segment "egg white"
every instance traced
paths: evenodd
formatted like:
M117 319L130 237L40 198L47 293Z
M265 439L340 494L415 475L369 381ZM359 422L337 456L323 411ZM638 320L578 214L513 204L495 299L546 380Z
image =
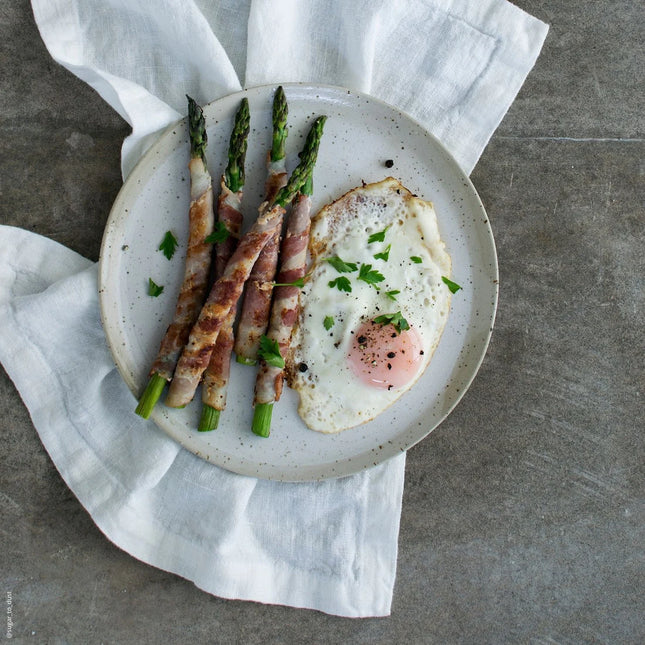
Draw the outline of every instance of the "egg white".
M288 384L299 393L299 414L310 429L328 433L335 433L367 422L386 409L406 392L425 370L439 341L448 317L451 294L441 276L450 277L451 260L440 237L436 214L431 203L415 197L395 179L388 178L383 181L358 187L325 207L313 218L309 246L312 262L308 279L301 292L299 318L292 339L292 347L288 362ZM417 374L410 382L399 388L381 389L361 383L349 368L347 357L354 332L362 323L379 315L399 311L422 338L424 354ZM347 262L370 265L386 278L378 284L379 289L358 279L359 272L339 273L326 259L335 255ZM328 285L339 276L348 277L352 290L348 294ZM384 241L368 243L369 236L385 230ZM389 244L388 261L374 258L375 254L386 251ZM400 291L392 301L385 293L395 290ZM324 327L325 318L334 322L329 330ZM421 262L412 261L412 257L420 258Z

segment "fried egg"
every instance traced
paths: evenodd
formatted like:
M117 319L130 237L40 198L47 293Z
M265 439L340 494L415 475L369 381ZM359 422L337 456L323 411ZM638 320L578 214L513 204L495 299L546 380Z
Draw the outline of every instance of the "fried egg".
M395 179L389 179L355 188L321 210L312 220L309 247L311 265L300 298L300 309L287 363L288 383L299 395L299 415L310 429L327 433L335 433L370 421L400 398L419 378L427 367L444 329L449 313L451 293L443 278L450 278L451 260L440 237L436 214L432 204L415 196Z

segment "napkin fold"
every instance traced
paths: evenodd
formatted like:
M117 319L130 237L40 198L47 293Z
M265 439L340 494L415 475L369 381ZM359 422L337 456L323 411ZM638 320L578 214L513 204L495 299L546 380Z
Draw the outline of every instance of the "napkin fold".
M188 453L153 425L133 415L134 400L115 369L104 338L98 311L96 265L50 240L19 229L0 226L0 360L22 396L43 443L64 480L108 538L135 557L193 581L199 587L218 596L311 608L343 616L382 616L390 613L395 576L405 454L351 477L320 482L291 484L259 480L229 473ZM121 151L124 178L161 130L184 114L186 93L204 104L246 86L298 81L339 85L367 92L409 113L442 140L469 173L534 63L548 27L504 0L408 0L404 1L256 0L249 2L193 0L32 0L34 15L44 41L53 58L92 86L133 128Z

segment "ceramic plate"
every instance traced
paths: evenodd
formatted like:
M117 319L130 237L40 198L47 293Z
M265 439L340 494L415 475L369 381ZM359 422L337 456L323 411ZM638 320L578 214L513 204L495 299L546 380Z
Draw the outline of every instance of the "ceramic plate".
M297 415L297 394L287 388L274 408L271 436L264 440L250 431L255 368L233 363L227 405L216 431L199 434L200 394L184 410L168 409L160 400L151 417L157 425L187 449L221 467L245 475L287 481L314 480L344 476L369 468L405 450L428 435L450 412L468 389L486 352L497 304L497 261L492 233L486 213L474 188L448 152L430 133L403 113L368 96L335 87L287 84L285 90L289 104L288 170L292 170L312 119L319 114L328 115L315 172L314 211L365 181L371 183L392 175L419 197L434 202L443 239L452 258L453 280L464 287L453 296L450 315L442 338L426 373L401 399L373 421L333 436L308 430ZM119 371L136 398L144 387L161 339L172 316L183 273L183 257L188 233L187 216L189 201L189 145L186 119L174 124L145 155L125 183L114 204L104 233L99 272L101 313L107 339ZM251 121L244 203L245 226L254 220L263 195L266 151L271 146L271 107L274 87L257 87L219 100L204 107L208 136L207 160L218 189L233 118L243 95L250 101ZM165 231L172 230L181 245L170 261L158 249ZM149 277L165 289L156 299L147 295Z

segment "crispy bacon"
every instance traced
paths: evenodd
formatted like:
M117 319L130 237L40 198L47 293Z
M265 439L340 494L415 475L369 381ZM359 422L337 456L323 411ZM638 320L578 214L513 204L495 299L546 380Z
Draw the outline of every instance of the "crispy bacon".
M297 318L300 292L299 287L286 284L304 277L306 269L306 257L310 226L311 197L299 193L288 220L286 234L282 244L280 256L281 266L276 282L283 284L274 288L270 324L266 335L278 343L281 355L285 357L289 348L292 331ZM269 403L279 400L282 392L284 373L283 369L269 365L265 361L261 361L256 381L254 404Z
M232 308L219 334L208 366L203 375L202 392L202 402L207 405L217 410L225 410L227 389L229 379L231 354L233 350L234 340L233 326L235 321L236 309ZM218 212L219 221L223 223L230 234L228 238L216 246L215 261L215 279L221 277L224 273L226 266L237 246L241 233L243 218L241 210L242 191L232 192L222 178Z
M256 361L260 338L267 328L270 313L273 282L277 270L281 227L281 222L276 233L266 244L254 266L246 286L237 331L234 348L236 355L248 361ZM285 159L271 162L270 152L267 159L268 173L265 189L267 202L271 202L279 191L287 182Z
M189 169L191 179L189 221L189 234L183 281L176 305L174 317L163 338L156 358L150 371L150 375L157 374L166 380L170 381L178 359L206 296L211 259L212 245L204 241L212 231L214 223L212 182L211 177L201 158L197 157L190 160Z
M227 319L230 311L236 306L250 272L262 249L278 228L285 210L283 206L275 205L269 210L266 201L260 208L260 215L251 228L241 239L222 276L216 280L198 317L190 332L189 338L178 361L165 403L171 407L182 407L191 401L198 386L203 373L208 365L219 334Z

